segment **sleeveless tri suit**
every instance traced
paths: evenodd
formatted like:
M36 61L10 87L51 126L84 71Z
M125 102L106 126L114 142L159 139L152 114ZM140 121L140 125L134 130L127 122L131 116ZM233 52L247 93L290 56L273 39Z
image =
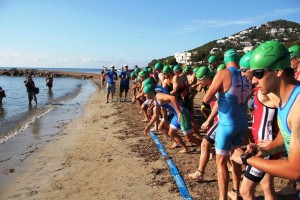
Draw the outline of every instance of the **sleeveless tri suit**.
M229 155L231 148L241 146L243 141L243 137L246 132L248 128L248 114L247 116L248 107L247 103L251 95L251 85L245 77L241 76L240 70L233 67L226 68L230 71L231 75L231 85L228 91L224 93L218 92L218 109L219 121L216 133L215 141L216 153L220 155Z

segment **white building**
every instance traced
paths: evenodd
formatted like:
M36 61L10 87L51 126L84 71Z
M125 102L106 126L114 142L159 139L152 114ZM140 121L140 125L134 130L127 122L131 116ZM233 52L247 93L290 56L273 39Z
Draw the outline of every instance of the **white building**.
M215 47L211 49L209 53L211 54L215 54L220 51L222 51L222 49L221 48L217 48Z
M190 62L190 60L192 53L188 52L178 52L180 53L175 53L174 57L175 57L177 63L184 64L189 64Z

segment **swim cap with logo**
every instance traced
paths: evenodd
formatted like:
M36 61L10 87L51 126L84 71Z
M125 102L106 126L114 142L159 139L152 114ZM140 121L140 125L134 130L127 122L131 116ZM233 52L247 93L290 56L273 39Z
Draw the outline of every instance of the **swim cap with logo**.
M280 42L274 41L267 41L265 42L260 44L253 52L250 61L250 68L251 70L258 69L263 69L276 70L290 68L291 66L290 58L288 49L282 44Z
M218 60L217 56L213 55L211 55L208 60L208 63L211 63L218 62Z
M154 67L156 71L157 70L162 70L163 68L163 64L159 62L157 62Z
M218 71L225 69L226 67L227 66L223 63L221 64L217 67L216 72L220 72Z
M252 51L250 51L248 52L242 56L239 62L240 67L242 67L248 69L250 68L250 60L252 53Z
M290 57L293 58L300 58L300 46L298 45L294 45L296 46L292 46L288 49L290 53Z
M155 86L152 84L148 84L144 86L143 91L145 94L150 93L155 93Z
M196 74L196 78L199 79L208 78L213 76L215 74L206 66L202 66L197 70Z
M224 54L224 63L226 64L230 62L233 62L238 63L239 61L239 57L237 51L234 49L231 49L227 50Z

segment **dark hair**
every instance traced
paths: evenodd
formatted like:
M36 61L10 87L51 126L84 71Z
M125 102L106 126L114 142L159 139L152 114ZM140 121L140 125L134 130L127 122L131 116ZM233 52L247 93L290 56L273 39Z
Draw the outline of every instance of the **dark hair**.
M287 68L283 69L285 75L290 78L294 78L294 75L295 73L293 68Z

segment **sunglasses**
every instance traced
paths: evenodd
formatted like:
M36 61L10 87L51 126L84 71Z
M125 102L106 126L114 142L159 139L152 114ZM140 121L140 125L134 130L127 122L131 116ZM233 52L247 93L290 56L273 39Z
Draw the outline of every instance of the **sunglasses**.
M288 52L289 53L285 54L278 59L276 60L268 66L265 67L265 69L257 69L252 71L253 78L254 77L258 79L261 79L264 75L265 70L269 68L277 62L287 57L287 55L288 57L290 53Z
M244 68L240 69L240 71L244 73L249 69Z
M258 78L256 79L261 79L264 75L265 69L255 69L257 70L253 70L252 73L253 77Z

